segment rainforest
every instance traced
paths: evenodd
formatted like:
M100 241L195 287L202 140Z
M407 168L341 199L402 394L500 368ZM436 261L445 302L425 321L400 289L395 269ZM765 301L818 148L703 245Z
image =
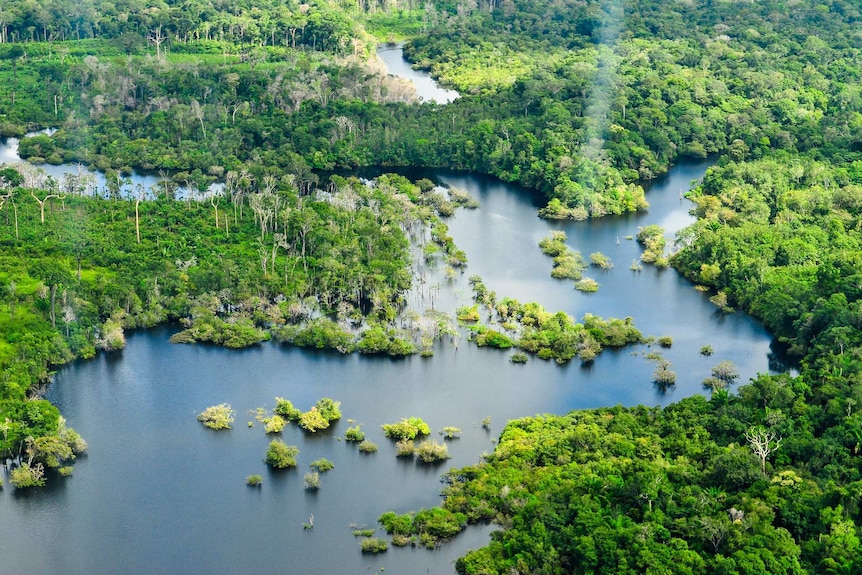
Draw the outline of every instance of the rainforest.
M477 344L496 364L470 380L515 378L526 395L555 394L537 372L594 378L597 396L569 412L500 410L506 420L455 421L457 398L435 412L445 443L424 445L422 453L445 461L447 445L458 466L417 461L416 467L445 483L394 503L373 500L376 524L360 526L362 556L392 555L403 547L446 549L479 525L495 527L446 569L466 573L862 573L862 244L862 10L851 1L565 0L362 1L218 0L91 2L7 0L0 9L0 135L15 155L0 167L0 450L3 503L25 518L28 507L77 490L77 474L100 457L63 406L77 408L62 380L67 372L137 357L126 342L150 332L171 340L166 349L218 350L226 359L281 352L313 372L315 361L332 361L365 385L360 403L389 385L354 373L379 369L399 381L418 365L441 363ZM510 185L542 233L528 233L531 251L509 253L524 277L535 261L545 267L542 281L572 292L563 299L498 280L458 221L489 208L488 195ZM711 310L710 323L670 332L626 302L598 299L619 277L677 282ZM282 422L301 452L326 439L336 443L422 414L397 412L308 432L298 432L299 415L280 401L271 412L248 410L248 428ZM750 320L769 332L778 363L742 373L705 334L715 326ZM646 382L658 395L599 395L603 368L627 355L656 370ZM424 98L410 81L387 73L377 51L389 47L459 96L445 103ZM659 213L658 189L694 164L702 168L670 194L692 217L669 238L650 216ZM327 498L326 483L344 463L323 471L318 458L306 477L306 497ZM207 450L246 430L203 431L190 413L191 427ZM575 230L619 224L606 244L590 248ZM245 486L288 488L292 471L270 472ZM325 393L298 391L293 400L317 414ZM456 452L474 433L489 449L466 460ZM482 226L485 241L500 243L505 217ZM387 435L379 453L369 434L362 464L387 457ZM412 461L417 438L400 438L392 453ZM295 537L322 535L327 521L312 517ZM351 419L350 392L342 389L341 410ZM225 405L229 398L213 397L193 409ZM672 296L661 288L641 295L658 301ZM78 166L77 173L53 176L58 166ZM422 409L417 400L397 407Z

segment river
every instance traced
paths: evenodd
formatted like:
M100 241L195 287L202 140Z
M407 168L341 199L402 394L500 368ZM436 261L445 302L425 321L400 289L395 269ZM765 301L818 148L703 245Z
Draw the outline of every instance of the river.
M769 370L771 337L759 323L744 314L722 314L674 270L628 269L641 250L630 237L641 226L656 223L675 230L689 222L690 203L679 196L709 163L679 165L649 189L650 212L589 222L547 222L536 217L536 195L489 177L442 171L417 171L442 183L464 188L481 202L478 210L461 210L448 221L450 233L469 258L467 271L450 283L442 282L437 308L449 312L471 300L467 277L477 273L498 296L511 296L575 315L631 316L645 335L670 335L675 343L664 354L678 374L677 385L663 392L651 382L654 366L643 355L656 349L641 345L603 353L588 367L575 362L561 367L533 358L525 365L510 364L507 352L479 349L464 341L456 348L439 343L434 357L397 360L301 350L268 343L238 352L207 345L170 345L171 326L131 333L125 350L61 368L47 396L91 445L67 480L53 479L46 489L19 493L5 483L0 498L0 573L30 574L267 573L366 573L371 571L411 575L454 572L452 561L467 550L485 544L490 527L474 528L437 550L394 548L378 556L362 555L352 527L376 527L376 516L387 510L404 512L438 504L441 474L449 468L473 464L489 451L507 419L604 405L665 404L704 390L700 384L717 362L728 358L737 365L743 380ZM292 424L281 434L286 443L299 446L298 469L271 473L262 461L270 438L249 412L260 406L272 407L278 395L306 410L322 396L342 401L343 419L328 431L306 436ZM396 459L394 445L384 437L380 425L410 416L424 417L436 434L444 425L462 428L461 438L448 443L452 458L441 466L425 466ZM537 242L556 228L567 231L569 245L585 254L601 250L617 263L609 272L587 271L602 285L597 293L585 294L550 276L551 260L538 251ZM238 414L232 431L214 432L203 428L194 416L208 405L229 402ZM353 419L381 449L367 456L341 439ZM317 493L305 491L302 478L310 462L324 456L336 465L323 476ZM244 485L249 474L264 475L260 490ZM715 348L711 359L698 354L705 343ZM484 417L491 416L490 433L480 426ZM314 529L302 527L314 515Z
M449 103L460 96L456 90L449 90L439 86L428 72L413 69L410 64L403 57L403 43L395 44L382 44L377 51L377 56L382 60L390 74L397 76L411 79L416 86L417 94L421 101L431 101L441 104Z

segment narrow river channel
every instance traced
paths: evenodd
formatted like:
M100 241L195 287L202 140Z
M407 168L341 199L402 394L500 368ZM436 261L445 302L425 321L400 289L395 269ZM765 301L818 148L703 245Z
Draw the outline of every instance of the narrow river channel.
M440 344L433 358L384 359L307 351L269 343L239 352L205 345L170 345L170 326L132 333L125 350L61 369L47 395L91 446L70 479L52 481L44 491L20 492L5 486L0 495L0 573L135 574L162 573L371 573L405 574L454 573L454 559L487 541L490 527L472 529L437 550L394 548L379 556L363 556L351 531L358 526L375 528L377 515L388 510L404 512L438 504L441 476L448 469L472 464L494 448L494 441L507 419L604 405L665 404L704 390L700 383L718 361L729 359L737 365L743 380L770 369L770 336L759 323L744 314L722 314L674 270L628 269L641 250L632 239L639 226L656 223L675 230L689 222L689 203L679 197L709 164L680 164L648 191L649 213L592 222L554 223L536 218L537 197L526 190L487 177L436 170L415 173L466 189L481 202L478 210L460 211L448 221L451 235L469 257L468 271L451 282L442 282L436 308L448 312L471 300L466 277L477 273L496 294L540 303L552 311L632 318L645 335L670 335L675 343L664 353L678 375L678 385L662 393L650 382L654 365L645 359L646 345L604 352L587 368L576 362L561 367L534 358L524 365L511 365L506 352L479 349L462 340L458 347ZM270 473L262 461L269 439L250 412L258 407L273 407L277 395L306 410L322 396L342 401L343 419L331 430L310 437L291 425L281 434L286 443L300 447L297 470ZM462 428L462 437L448 443L452 458L440 467L400 461L379 426L410 416L423 417L436 432L446 425ZM565 230L571 246L585 254L602 250L617 265L607 272L588 271L602 286L596 294L583 294L550 276L551 260L538 251L537 242L556 228ZM229 402L238 414L233 430L212 433L194 419L204 407ZM303 476L310 462L323 456L334 463L315 494L304 489ZM367 456L341 438L348 426L359 424L381 449ZM244 485L249 474L264 475L260 490ZM716 351L712 358L702 358L697 350L709 343ZM490 433L479 423L490 415ZM303 528L313 513L314 528Z

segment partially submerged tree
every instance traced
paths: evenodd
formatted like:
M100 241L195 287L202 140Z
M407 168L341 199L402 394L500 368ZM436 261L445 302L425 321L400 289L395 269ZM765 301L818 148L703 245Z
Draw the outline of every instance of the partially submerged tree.
M218 405L210 406L197 416L198 421L202 422L207 427L216 430L229 429L234 420L235 413L229 404L224 403Z

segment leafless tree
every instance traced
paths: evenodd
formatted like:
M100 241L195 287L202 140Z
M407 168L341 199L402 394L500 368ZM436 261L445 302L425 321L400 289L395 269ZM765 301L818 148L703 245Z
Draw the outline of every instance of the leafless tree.
M765 474L766 461L769 455L775 452L781 446L782 438L778 437L776 433L761 426L754 426L744 433L753 452L757 455L761 462L762 470Z
M162 56L160 48L163 43L167 40L167 36L163 34L161 26L158 26L157 28L151 31L148 35L148 40L151 44L155 45L157 52L157 59L162 62Z
M41 199L35 195L35 191L31 191L31 196L39 203L40 207L41 224L45 222L45 205L49 199L54 198L63 199L67 196L56 193L48 193Z

